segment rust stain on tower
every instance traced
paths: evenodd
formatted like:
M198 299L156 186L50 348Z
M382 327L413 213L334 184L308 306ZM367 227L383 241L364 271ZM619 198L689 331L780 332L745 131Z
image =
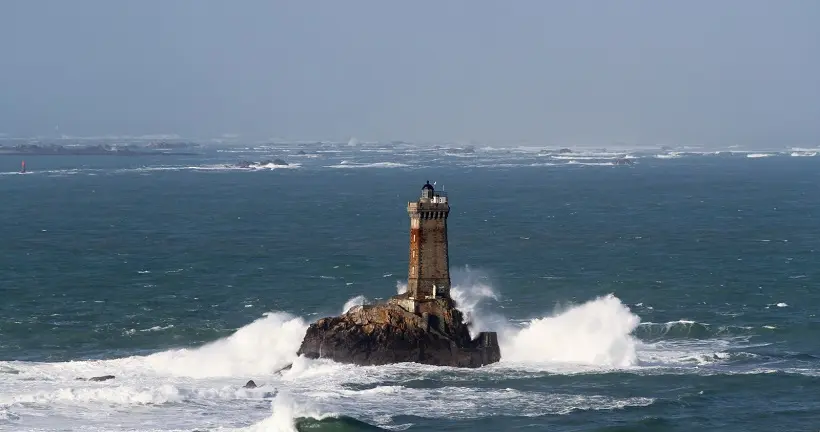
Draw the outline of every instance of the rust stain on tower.
M413 300L421 300L437 298L449 298L451 281L450 281L447 231L447 220L450 208L447 198L444 193L435 191L434 187L428 182L423 186L421 196L417 201L408 203L407 208L411 223L410 236L410 251L408 275L408 297Z

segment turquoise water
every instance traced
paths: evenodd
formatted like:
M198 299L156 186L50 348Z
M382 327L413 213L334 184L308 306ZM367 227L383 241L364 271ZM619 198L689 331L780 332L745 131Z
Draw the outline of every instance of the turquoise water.
M20 158L0 157L3 241L0 245L0 430L289 430L366 430L370 428L420 430L772 431L816 429L820 418L819 267L820 163L816 157L791 157L788 152L757 158L739 154L680 154L658 159L653 152L633 152L634 166L612 166L612 153L552 157L521 149L452 156L441 150L328 146L311 158L289 149L256 148L239 153L212 151L197 157L114 158L29 157L29 175L15 174ZM427 179L445 188L451 200L450 259L460 307L474 315L477 329L495 329L502 338L502 362L476 371L407 364L364 368L294 357L306 325L319 317L341 313L345 304L390 297L406 277L409 223L405 208ZM296 164L289 168L246 171L221 166L244 157L280 156ZM116 374L116 379L103 382L76 381L76 377ZM250 378L261 387L241 389ZM295 360L292 370L275 372Z

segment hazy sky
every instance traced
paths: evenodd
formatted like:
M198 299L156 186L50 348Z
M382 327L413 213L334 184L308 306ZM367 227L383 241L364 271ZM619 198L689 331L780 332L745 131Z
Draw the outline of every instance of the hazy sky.
M820 0L624 1L499 0L495 1L215 1L5 0L0 3L0 132L15 135L56 134L78 135L173 134L204 137L232 133L249 138L411 140L466 140L576 145L612 143L750 145L820 145Z

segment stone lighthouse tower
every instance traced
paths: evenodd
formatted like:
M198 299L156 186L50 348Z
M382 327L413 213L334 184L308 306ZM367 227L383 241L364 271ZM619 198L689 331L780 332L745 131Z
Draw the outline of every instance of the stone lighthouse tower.
M438 298L450 298L450 283L447 228L447 220L450 209L445 193L435 191L434 187L428 181L422 188L420 198L415 202L408 202L407 209L410 220L410 244L407 294L410 299L417 301Z
M322 318L309 326L297 354L309 358L329 358L338 362L365 365L376 365L407 362L458 367L479 367L497 362L502 358L496 332L481 332L472 337L468 322L450 295L451 284L449 270L447 223L450 208L446 195L436 191L428 181L422 188L420 197L407 205L410 222L410 249L407 291L392 297L385 303L356 306L337 317Z

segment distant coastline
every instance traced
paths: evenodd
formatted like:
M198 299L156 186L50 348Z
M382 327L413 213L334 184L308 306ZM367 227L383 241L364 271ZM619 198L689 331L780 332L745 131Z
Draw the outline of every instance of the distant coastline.
M143 156L150 155L157 156L161 155L172 156L194 156L200 154L187 149L198 147L198 144L188 143L153 143L142 147L134 145L114 146L106 144L78 146L66 146L54 144L20 144L12 146L0 146L0 155L25 156L54 155L81 156Z

